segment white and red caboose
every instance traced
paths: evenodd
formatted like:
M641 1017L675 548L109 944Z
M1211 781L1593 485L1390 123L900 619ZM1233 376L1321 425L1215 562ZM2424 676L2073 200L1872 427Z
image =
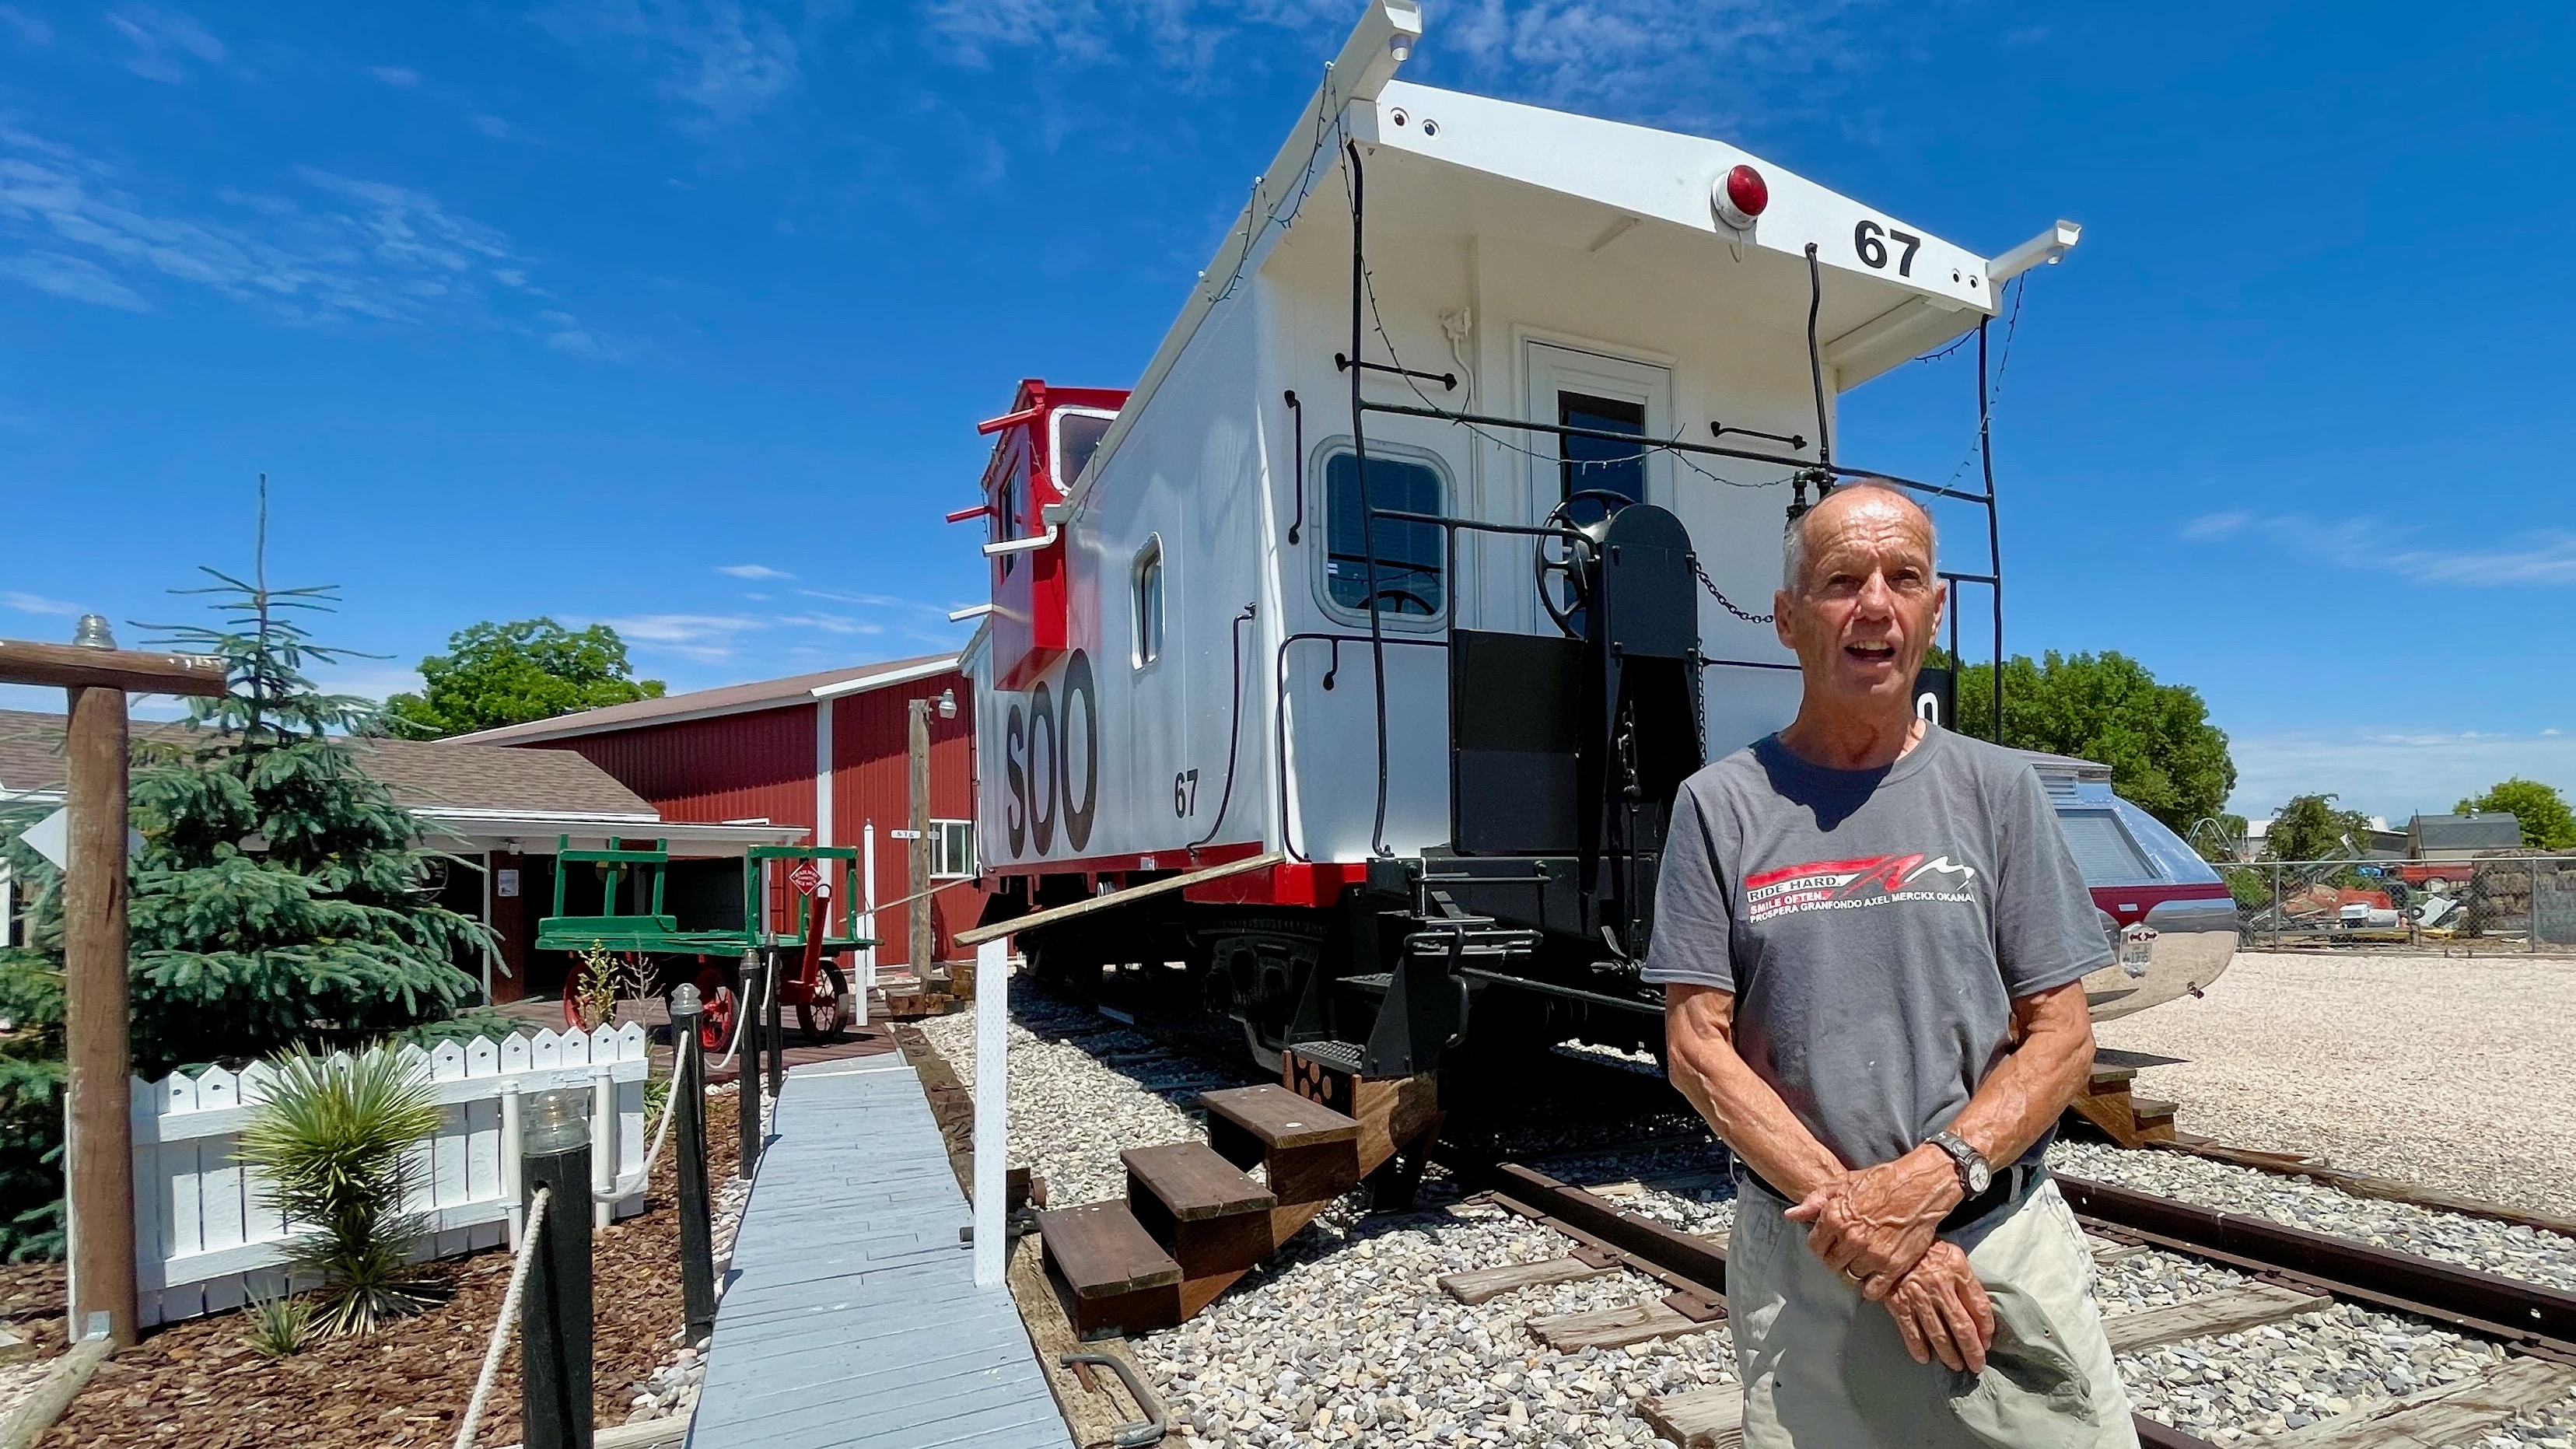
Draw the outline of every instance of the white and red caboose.
M1659 1040L1656 994L1638 986L1665 806L1690 768L1781 726L1794 709L1798 676L1767 621L1786 506L1858 470L1836 448L1838 395L1985 324L2007 282L2075 244L2066 222L1991 260L1729 144L1406 83L1394 78L1422 34L1407 0L1374 0L1131 393L1024 383L1004 417L981 503L994 603L964 662L978 689L979 835L999 918L1245 857L1279 855L1265 867L1019 936L1044 969L1183 960L1256 1045L1375 1071L1417 1070L1457 1040ZM1914 485L1969 538L1983 538L1991 495L1976 486ZM1992 582L1983 562L1954 576L1954 595Z

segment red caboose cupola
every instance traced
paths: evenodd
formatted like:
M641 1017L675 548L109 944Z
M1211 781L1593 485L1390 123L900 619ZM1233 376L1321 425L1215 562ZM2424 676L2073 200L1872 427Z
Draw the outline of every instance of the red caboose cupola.
M982 481L983 506L951 517L953 522L980 515L988 520L988 540L983 549L991 564L990 644L997 687L1024 690L1070 648L1069 596L1061 518L1048 515L1071 492L1129 395L1125 389L1052 388L1038 378L1021 381L1009 413L978 423L978 433L999 435Z

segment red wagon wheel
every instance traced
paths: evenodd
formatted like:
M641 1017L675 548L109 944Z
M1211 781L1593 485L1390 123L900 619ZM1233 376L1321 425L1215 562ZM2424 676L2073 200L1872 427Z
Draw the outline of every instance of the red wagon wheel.
M848 989L845 977L837 966L823 964L798 1005L799 1021L808 1039L819 1044L828 1044L840 1038L849 1020Z
M702 1002L698 1031L701 1046L704 1051L721 1055L729 1046L736 1028L737 998L733 987L731 974L712 964L701 968L694 980Z

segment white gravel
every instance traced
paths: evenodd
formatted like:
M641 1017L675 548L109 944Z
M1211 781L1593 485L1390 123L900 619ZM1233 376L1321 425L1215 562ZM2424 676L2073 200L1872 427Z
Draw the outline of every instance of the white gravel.
M2178 1126L2235 1146L2303 1153L2349 1170L2400 1178L2466 1196L2576 1218L2576 1076L2566 1069L2567 1022L2576 1015L2576 961L2519 957L2361 956L2242 953L2202 1000L2186 998L2097 1028L2103 1046L2185 1059L2141 1071L2137 1091L2179 1103Z

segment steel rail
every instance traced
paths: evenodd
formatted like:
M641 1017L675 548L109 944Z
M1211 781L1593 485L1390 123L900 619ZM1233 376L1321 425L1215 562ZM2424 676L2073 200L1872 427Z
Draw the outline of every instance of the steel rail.
M1724 1244L1673 1228L1548 1175L1516 1163L1480 1161L1448 1144L1439 1144L1433 1158L1507 1208L1620 1258L1623 1264L1674 1289L1676 1298L1693 1295L1723 1314L1726 1254ZM2209 1442L2138 1413L2132 1418L2143 1449L2215 1449ZM1689 1313L1687 1306L1667 1300L1677 1310Z
M2576 1294L2292 1226L2252 1214L2213 1209L2086 1179L2055 1174L2060 1190L2079 1217L2155 1247L2327 1294L2338 1300L2428 1319L2542 1358L2576 1365Z

